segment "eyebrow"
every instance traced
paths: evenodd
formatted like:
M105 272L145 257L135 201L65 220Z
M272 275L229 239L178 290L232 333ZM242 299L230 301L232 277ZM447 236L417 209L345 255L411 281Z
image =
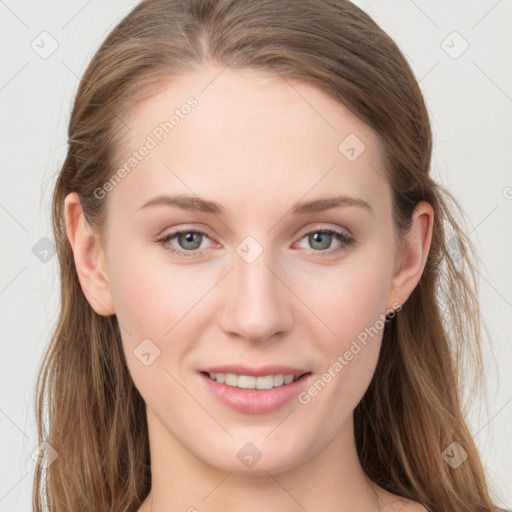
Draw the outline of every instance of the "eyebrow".
M214 214L219 216L224 214L226 210L221 204L213 201L200 198L196 196L182 195L175 195L161 194L151 199L142 205L139 210L155 206L164 205L178 208L189 211L197 211ZM360 198L345 196L334 196L296 203L291 210L292 215L304 215L328 210L336 208L354 206L363 208L372 213L374 213L369 203Z

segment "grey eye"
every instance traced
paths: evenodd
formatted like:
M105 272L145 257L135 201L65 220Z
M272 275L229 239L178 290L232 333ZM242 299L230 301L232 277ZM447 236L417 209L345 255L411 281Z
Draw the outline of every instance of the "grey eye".
M320 250L324 250L330 248L333 237L332 234L324 232L315 232L308 235L308 241L310 245L313 249Z
M193 232L183 232L177 235L178 242L181 248L188 250L194 250L198 249L201 245L203 235L200 233Z

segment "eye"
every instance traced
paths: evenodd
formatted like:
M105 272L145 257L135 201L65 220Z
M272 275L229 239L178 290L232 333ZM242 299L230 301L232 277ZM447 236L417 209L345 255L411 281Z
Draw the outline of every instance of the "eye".
M353 236L343 232L332 229L317 229L308 233L300 239L305 241L313 249L312 256L326 257L334 255L355 243L355 239ZM332 243L338 241L338 245L332 248Z
M304 234L300 240L306 240L312 249L310 255L323 258L336 255L340 252L356 242L355 237L344 232L333 229L317 229ZM208 235L201 231L189 229L183 229L169 233L162 237L155 240L172 253L185 257L189 257L202 256L204 247L203 243L205 239L211 239ZM332 248L332 242L338 242L338 245ZM175 238L177 246L171 243Z
M171 252L183 256L188 257L200 255L202 254L201 247L205 238L210 238L204 232L187 229L172 232L156 240L159 243ZM170 243L174 239L176 239L176 243L178 244L178 249Z

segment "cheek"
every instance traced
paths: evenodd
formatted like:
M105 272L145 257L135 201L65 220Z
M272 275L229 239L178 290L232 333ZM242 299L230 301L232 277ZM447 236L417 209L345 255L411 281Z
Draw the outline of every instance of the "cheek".
M323 274L312 280L308 287L307 298L307 303L310 308L329 328L331 336L343 343L357 336L361 331L374 325L381 315L386 312L386 303L389 291L391 276L389 266L380 261L365 262L363 254L355 262L325 269Z
M352 410L362 397L372 378L378 358L385 323L386 304L391 275L391 256L383 249L374 253L381 254L380 258L376 257L369 251L365 253L361 252L353 262L326 269L324 278L312 281L308 297L308 305L315 315L311 317L314 323L309 323L312 333L312 339L317 339L318 347L323 356L320 380L308 395L311 399L322 391L323 398L316 400L318 406L322 403L335 403L339 412Z
M109 279L118 321L131 333L140 336L158 339L164 339L165 335L200 299L206 285L195 277L192 270L193 266L183 267L168 264L162 256L156 261L147 257L156 251L136 247L131 250L118 251L112 258L116 265L109 271Z
M206 270L201 274L192 265L186 266L170 265L164 258L148 263L148 250L140 249L114 251L112 259L116 265L109 270L109 281L128 365L134 381L138 387L139 382L144 386L152 383L144 383L145 376L158 371L161 379L168 380L170 375L164 373L166 368L172 373L180 364L183 357L200 336L198 331L209 319L204 310L208 305L207 293L216 283L218 276ZM141 353L151 355L144 358L151 360L156 356L150 366L151 372L147 370L140 358Z
M149 407L156 407L163 402L171 400L178 407L186 407L186 397L181 394L172 377L175 373L173 366L175 360L179 361L187 345L177 342L170 346L169 342L181 325L179 321L186 312L188 302L182 293L176 293L176 287L180 286L178 272L176 280L162 269L155 265L148 265L140 253L126 251L117 255L115 270L110 281L111 290L113 295L117 320L119 324L127 366L135 386Z

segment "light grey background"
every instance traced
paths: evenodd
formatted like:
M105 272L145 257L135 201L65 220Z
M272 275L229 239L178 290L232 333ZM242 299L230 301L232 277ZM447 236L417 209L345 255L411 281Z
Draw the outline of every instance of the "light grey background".
M48 2L0 0L0 103L1 157L0 220L2 231L2 263L0 277L0 296L2 328L0 427L0 511L31 511L31 489L34 464L31 454L37 445L32 400L37 368L56 320L59 288L57 258L46 252L52 233L50 227L50 196L55 177L65 156L67 123L77 83L92 55L112 27L137 3L133 1L66 0ZM471 224L471 239L476 243L482 262L480 271L482 310L490 333L490 344L484 346L487 381L487 399L474 404L469 411L470 426L479 447L498 505L512 509L512 375L511 315L512 311L512 79L512 2L508 0L484 0L469 2L462 0L360 0L355 2L370 14L396 40L419 78L431 113L435 139L433 172L463 205ZM48 56L53 45L59 46Z

